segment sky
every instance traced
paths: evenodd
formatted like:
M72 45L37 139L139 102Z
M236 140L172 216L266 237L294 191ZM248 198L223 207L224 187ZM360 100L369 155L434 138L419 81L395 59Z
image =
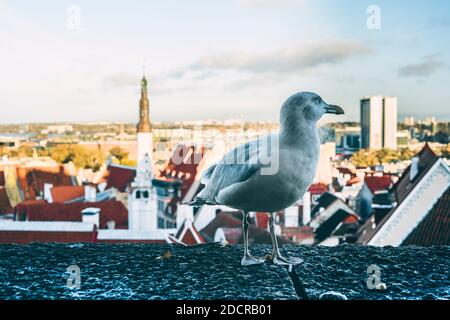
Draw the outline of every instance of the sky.
M150 114L152 121L171 121L242 118L247 121L277 120L281 104L291 95L300 91L311 91L321 95L328 102L341 105L347 113L338 120L359 120L359 99L365 96L378 94L398 96L399 119L409 114L418 118L433 116L440 120L450 120L450 1L442 0L427 1L379 0L202 0L178 1L166 0L90 1L84 0L58 1L0 0L0 123L51 122L95 122L99 121L136 122L138 117L139 87L144 67L149 83Z

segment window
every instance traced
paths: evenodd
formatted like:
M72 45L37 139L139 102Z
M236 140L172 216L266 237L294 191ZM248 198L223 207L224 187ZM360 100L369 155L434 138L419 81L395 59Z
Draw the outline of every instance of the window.
M164 229L164 220L162 218L158 217L158 228L162 229L163 227Z
M163 212L164 212L164 206L165 208L164 201L160 200L159 200L158 203L158 211Z
M143 192L143 198L148 199L149 197L149 193L147 190Z
M141 197L141 193L138 189L138 191L136 191L136 199L140 199Z

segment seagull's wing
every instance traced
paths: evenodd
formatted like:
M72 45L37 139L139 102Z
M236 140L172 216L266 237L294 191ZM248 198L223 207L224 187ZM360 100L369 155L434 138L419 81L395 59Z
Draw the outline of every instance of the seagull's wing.
M246 181L252 176L261 168L261 164L258 160L258 156L262 149L261 147L263 139L270 139L271 136L267 136L239 146L230 151L220 160L215 164L208 168L202 175L201 181L206 187L197 195L191 205L214 204L218 204L216 197L220 191L234 184Z
M246 181L252 176L260 169L259 165L233 164L216 164L208 182L205 187L197 196L193 201L200 201L207 204L218 204L216 197L221 190L237 183Z

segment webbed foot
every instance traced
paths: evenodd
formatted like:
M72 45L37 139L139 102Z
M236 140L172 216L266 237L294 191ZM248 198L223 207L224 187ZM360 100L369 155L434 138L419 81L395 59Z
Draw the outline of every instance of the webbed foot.
M248 266L252 265L261 264L265 262L265 260L263 259L257 258L250 255L246 255L242 258L241 262L241 265L244 266Z
M283 266L292 265L298 265L302 263L303 261L303 259L295 257L290 258L286 258L278 255L273 259L273 263L277 265L285 265Z

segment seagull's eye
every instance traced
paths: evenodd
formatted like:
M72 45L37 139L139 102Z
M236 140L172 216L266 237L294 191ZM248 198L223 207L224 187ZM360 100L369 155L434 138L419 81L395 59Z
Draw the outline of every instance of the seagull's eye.
M314 102L318 104L321 103L321 98L317 96L318 97L314 97L313 100Z

